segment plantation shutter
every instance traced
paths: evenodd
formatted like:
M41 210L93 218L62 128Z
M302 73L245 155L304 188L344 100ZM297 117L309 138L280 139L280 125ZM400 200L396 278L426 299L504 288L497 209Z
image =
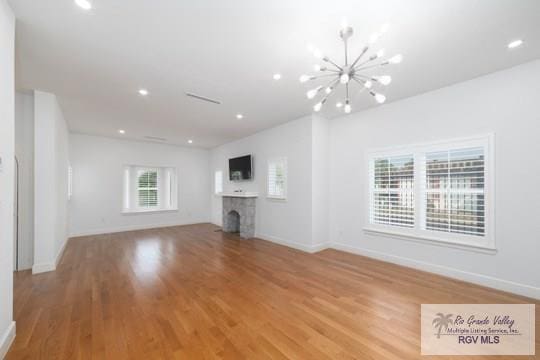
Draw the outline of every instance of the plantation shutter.
M269 161L268 166L268 197L273 198L282 199L286 199L286 192L287 172L286 159L282 158L283 159L276 159Z
M414 155L406 155L383 157L378 157L371 160L370 165L370 190L371 195L370 208L370 223L412 228L414 227Z
M219 194L223 192L223 172L220 170L219 170L215 172L215 194Z
M481 236L485 235L485 156L483 147L472 147L468 148L460 148L443 151L425 152L423 161L422 192L425 198L423 202L423 229L444 232Z

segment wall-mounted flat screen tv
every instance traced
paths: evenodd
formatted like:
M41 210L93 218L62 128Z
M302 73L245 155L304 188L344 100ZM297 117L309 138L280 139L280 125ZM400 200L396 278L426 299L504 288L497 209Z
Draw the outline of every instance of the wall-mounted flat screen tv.
M229 159L229 179L232 181L237 181L252 180L252 156L250 155L234 158Z

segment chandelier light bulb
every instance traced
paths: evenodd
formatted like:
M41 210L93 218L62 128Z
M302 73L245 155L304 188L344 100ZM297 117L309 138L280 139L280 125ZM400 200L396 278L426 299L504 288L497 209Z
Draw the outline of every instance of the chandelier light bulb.
M349 74L345 73L340 76L340 81L342 84L346 84L348 83L350 79Z
M333 87L327 87L326 89L325 87L325 92L326 94L330 94L333 90Z
M383 57L385 52L385 49L380 49L376 54L377 58Z
M378 93L375 93L371 92L371 93L374 97L377 102L377 103L381 104L385 102L386 101L386 97L382 94Z
M366 82L365 80L364 86L369 89L370 88L371 88L373 83L371 82L373 81L368 80Z
M511 49L521 46L523 44L523 40L519 39L514 41L513 41L508 44L507 46L510 50Z
M391 83L392 79L391 76L385 75L377 77L374 79L383 85L385 85L385 86Z
M313 51L313 55L316 57L314 58L321 59L323 56L320 50L315 48Z
M321 71L321 66L319 64L315 64L313 67L314 71Z
M341 28L344 29L348 27L349 25L347 20L344 16L341 21Z
M402 62L403 58L404 57L400 54L398 54L389 59L388 62L391 64L397 64Z
M319 112L321 109L323 104L321 103L323 102L317 102L319 103L315 104L313 108L315 112Z
M315 97L322 87L323 86L317 86L319 87L309 90L306 94L307 98L309 99L313 99Z
M341 108L343 105L343 103L341 102L337 102L336 105L337 108Z
M301 83L304 83L310 80L312 78L308 75L301 75L299 79Z
M344 108L344 112L348 114L350 113L352 109L350 104L346 103L348 104L345 104Z

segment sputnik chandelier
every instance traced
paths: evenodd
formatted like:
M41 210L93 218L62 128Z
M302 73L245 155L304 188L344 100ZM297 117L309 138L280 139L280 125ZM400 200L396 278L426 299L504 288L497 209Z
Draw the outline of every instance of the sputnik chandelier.
M326 64L322 65L316 64L313 69L321 75L301 75L300 82L305 83L309 81L330 78L331 80L325 85L320 85L310 90L306 94L309 99L315 99L322 91L323 95L321 100L316 103L313 108L315 112L320 111L322 107L341 84L345 86L345 99L336 103L336 107L341 108L342 106L345 113L351 113L350 92L353 90L352 85L357 84L361 87L359 92L366 91L380 104L385 102L386 98L383 94L377 92L375 88L388 85L392 80L390 76L386 75L374 75L368 74L375 69L381 67L391 64L397 64L401 62L403 58L400 54L384 60L384 48L369 56L366 55L370 49L377 41L388 29L388 25L384 25L380 32L374 33L370 38L368 44L364 46L359 55L349 64L349 60L348 40L353 34L353 28L345 24L339 34L344 43L344 65L340 66L327 56L324 56L318 49L310 48L316 58L321 60Z

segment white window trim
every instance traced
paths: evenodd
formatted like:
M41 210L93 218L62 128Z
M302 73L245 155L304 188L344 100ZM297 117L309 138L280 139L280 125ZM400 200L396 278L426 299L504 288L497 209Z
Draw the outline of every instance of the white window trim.
M267 162L266 177L266 197L270 200L287 201L288 189L288 165L286 157L276 157L272 158L269 158ZM284 164L285 179L283 196L273 195L269 194L269 168L271 163L275 163L280 162Z
M365 183L365 191L367 202L367 209L364 221L364 231L371 235L377 235L419 242L492 254L496 253L495 232L495 139L494 132L482 135L434 142L368 150L365 155L366 173L369 179ZM420 193L422 174L421 153L439 150L445 147L453 148L458 147L468 147L483 146L485 151L485 170L484 197L486 213L485 228L485 236L464 235L453 233L447 233L422 229L423 194ZM370 223L371 191L371 180L370 169L371 159L378 157L404 155L414 153L415 193L415 228L403 228L387 225Z
M178 199L179 177L176 167L165 165L142 165L126 164L122 166L123 190L123 203L121 213L123 215L129 215L171 212L178 212ZM170 186L169 193L170 198L169 200L170 206L165 207L165 203L161 203L165 199L161 196L162 188L157 192L160 197L160 207L139 207L136 194L138 187L132 176L137 177L137 172L140 170L158 170L158 183L166 180L161 178L163 170L170 171L174 175L172 183L167 184Z
M219 196L223 194L224 190L224 174L223 170L219 169L216 169L214 172L214 194L215 196ZM221 191L217 191L216 184L216 176L219 171L221 174Z

